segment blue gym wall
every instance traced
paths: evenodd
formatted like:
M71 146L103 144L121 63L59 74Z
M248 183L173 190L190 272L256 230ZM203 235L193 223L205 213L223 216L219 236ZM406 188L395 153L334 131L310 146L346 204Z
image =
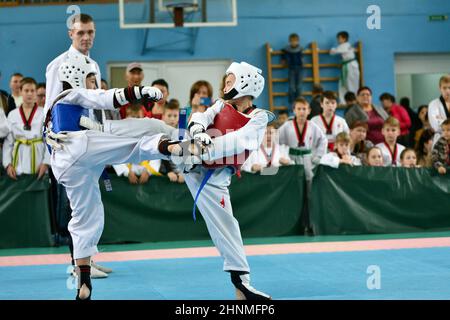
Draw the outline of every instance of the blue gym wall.
M267 41L275 48L281 48L287 41L288 34L295 32L299 33L303 45L317 40L319 48L328 48L335 44L335 34L343 29L349 31L352 43L360 39L363 43L364 67L365 84L373 88L375 97L385 91L395 92L394 54L401 52L450 52L450 21L428 22L428 15L450 13L450 0L348 0L344 1L326 0L307 1L303 0L238 0L238 26L222 28L200 28L194 54L187 52L149 52L142 55L143 30L120 30L118 19L118 9L116 4L96 5L81 5L82 12L92 15L96 22L97 34L91 55L101 66L102 72L106 77L106 66L107 62L142 61L223 59L244 60L259 65L267 75L264 45ZM67 5L56 6L35 6L8 8L0 8L0 68L2 75L0 82L0 88L8 89L9 75L17 71L41 81L45 80L45 66L56 56L67 49L70 44L66 29ZM367 7L373 4L381 6L381 30L370 30L366 27ZM167 31L150 30L150 35L153 39L169 38L174 34ZM267 89L257 104L264 106L268 105ZM282 100L277 105L287 105Z

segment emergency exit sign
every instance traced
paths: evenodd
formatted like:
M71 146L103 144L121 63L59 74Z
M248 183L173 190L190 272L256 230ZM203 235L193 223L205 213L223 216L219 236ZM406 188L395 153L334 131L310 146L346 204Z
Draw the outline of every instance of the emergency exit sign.
M444 21L448 20L448 16L446 15L432 15L430 16L429 17L429 21Z

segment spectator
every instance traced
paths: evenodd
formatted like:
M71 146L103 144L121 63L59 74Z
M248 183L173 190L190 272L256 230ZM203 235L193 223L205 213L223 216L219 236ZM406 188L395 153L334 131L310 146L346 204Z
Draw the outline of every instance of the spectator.
M428 118L431 126L435 133L433 143L437 142L441 136L441 125L445 120L450 118L450 75L446 75L441 77L439 83L439 88L441 93L440 97L430 102L428 109Z
M441 132L440 137L433 147L432 155L432 159L433 167L438 170L439 174L444 175L447 171L446 167L450 166L450 117L441 123Z
M5 114L3 108L0 107L0 162L2 162L2 152L3 142L4 138L8 135L9 131L9 127L7 119ZM0 166L0 176L2 171Z
M295 99L301 96L302 77L303 69L303 49L300 45L300 38L298 34L294 33L289 35L289 45L288 45L282 49L281 63L288 66L288 72L289 90L288 92L289 96L289 104L293 103Z
M19 106L23 103L23 99L20 93L21 92L20 88L22 79L23 79L23 75L19 73L15 73L11 76L10 80L10 84L11 96L13 97L15 104L15 106Z
M400 105L404 107L408 114L411 120L412 125L411 125L409 141L409 145L412 145L414 142L415 133L421 126L420 119L419 121L418 115L410 106L410 99L407 97L402 97L400 100Z
M337 114L345 118L345 116L348 110L357 104L356 96L355 93L349 91L344 95L345 103L344 105L341 105L340 109L340 113L337 112Z
M350 135L346 132L340 132L336 137L336 142L334 146L334 151L326 154L320 159L320 164L330 166L334 168L338 168L340 164L347 164L353 166L353 165L357 166L361 165L361 160L356 157L351 155L350 148Z
M169 94L169 86L167 82L163 79L158 79L154 81L153 81L151 85L159 89L160 89L163 94L163 98L156 103L153 103L151 111L151 117L154 118L159 119L161 120L163 112L164 112L164 106L166 105Z
M122 118L120 114L120 108L119 110L115 109L116 110L94 110L95 115L96 113L97 118L102 118L103 122L106 120L119 120ZM104 79L101 79L101 89L104 90L108 90L109 88L108 82ZM145 109L143 105L142 108L144 108L144 115L145 113Z
M356 96L354 92L348 91L344 96L346 106L346 110L347 110L354 105L358 104L357 103L357 99Z
M384 123L382 130L382 133L384 137L384 142L380 143L375 146L379 147L382 151L383 155L383 161L385 166L400 166L400 153L406 148L402 145L397 143L397 140L400 134L400 123L397 119L393 117L389 117Z
M388 93L383 93L379 98L382 105L385 111L390 115L396 118L400 123L400 135L398 139L398 142L403 145L408 146L409 144L409 130L411 127L411 120L407 111L401 105L395 104L395 97Z
M350 148L351 154L355 156L360 159L363 164L366 160L366 154L367 150L374 146L372 142L366 139L368 126L366 122L359 121L355 121L350 128Z
M14 103L14 98L4 90L0 90L0 110L1 108L4 112L4 113L6 117L10 111L16 108L15 101ZM1 78L1 71L0 73L0 80Z
M37 84L35 80L31 78L23 78L20 87L20 96L23 97L23 103L17 108L11 111L8 116L10 131L5 141L3 151L3 165L6 170L8 176L12 179L17 180L17 176L24 174L37 174L37 179L41 179L47 171L50 163L50 158L49 154L46 150L42 138L42 125L44 118L43 109L37 106L36 88Z
M351 126L353 122L358 120L368 123L368 128L367 139L376 144L382 142L384 139L381 130L385 121L389 115L385 112L383 108L377 106L372 104L372 92L370 88L366 87L363 87L358 90L357 97L358 104L357 104L352 107L346 112L345 117L348 125Z
M328 141L328 151L332 152L334 149L334 144L336 136L341 132L349 132L348 126L345 120L334 113L337 107L337 98L335 93L331 91L325 91L321 97L321 108L324 112L322 114L314 117L310 120L313 122L319 127L326 136Z
M185 127L187 127L187 123L190 119L190 115L195 112L204 112L208 107L212 105L213 88L209 82L204 80L199 80L192 85L190 89L190 93L189 104L185 107L186 111L186 122Z
M415 132L414 137L414 146L416 147L419 141L422 134L425 130L431 129L431 128L428 117L428 105L421 105L418 110L417 114L420 121L420 125Z
M311 160L308 165L318 164L321 157L327 152L327 140L325 135L317 125L311 121L308 121L307 118L311 110L308 101L301 97L294 102L294 110L295 118L292 120L285 123L279 130L280 140L280 144L286 145L290 148L289 152L291 157L296 164L304 164L305 156Z
M37 105L40 107L44 108L45 104L46 96L46 87L45 83L38 83L37 88Z
M414 168L417 167L417 156L415 150L410 148L406 148L401 152L400 157L400 162L402 167L410 168Z
M219 87L219 98L223 99L224 97L224 93L225 83L227 76L226 74L222 77Z
M176 99L171 99L166 105L164 109L164 114L163 112L162 120L168 125L177 128L178 126L180 109L179 106L179 101ZM161 160L161 164L159 172L166 175L172 183L173 182L184 183L184 178L180 171L176 167L176 166L172 161L168 160Z
M277 125L279 127L289 120L289 112L286 110L281 110L278 112Z
M129 64L128 65L126 69L125 78L127 82L128 86L141 86L145 76L143 70L142 66L139 62L134 62Z
M0 139L1 139L7 136L9 132L9 128L6 116L3 109L1 107L0 110ZM1 146L1 142L0 144Z
M432 159L433 139L434 133L431 129L427 129L423 131L415 148L417 157L418 159L418 165L421 167L432 167Z
M314 84L312 90L312 97L310 105L311 111L310 116L309 114L308 120L310 120L314 117L320 115L323 111L321 106L321 102L323 91L323 87L319 84Z
M141 64L137 62L132 63L128 64L125 74L125 78L127 82L128 87L138 86L142 86L142 83L144 78L144 74L143 69ZM144 117L148 117L151 118L151 109L154 103L150 102L143 102L142 106L144 113ZM126 106L121 107L119 112L122 119L127 117L127 113L126 108L127 110L128 105L124 105Z
M360 75L359 64L356 58L355 54L355 50L348 41L349 41L349 33L345 31L342 31L337 34L338 47L330 50L330 55L335 55L340 54L342 57L342 63L341 76L339 82L339 99L342 104L345 100L344 94L349 91L355 92L359 89L360 81Z
M104 79L101 79L101 89L104 90L108 90L109 88L108 82Z
M381 149L375 146L374 146L367 151L366 158L366 164L369 166L378 167L382 167L384 166L383 159L383 155Z
M268 168L279 167L285 165L294 164L289 158L289 151L287 146L283 146L279 144L277 134L277 124L273 123L268 124L264 138L262 143L259 149L255 152L251 153L248 159L247 159L242 167L242 170L253 173L261 173Z

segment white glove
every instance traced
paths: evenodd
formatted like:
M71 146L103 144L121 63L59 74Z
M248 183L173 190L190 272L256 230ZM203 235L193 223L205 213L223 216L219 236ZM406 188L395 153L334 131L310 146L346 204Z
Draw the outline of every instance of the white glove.
M193 137L197 134L200 133L202 133L206 131L202 124L197 123L191 124L193 125L188 126L190 135Z
M199 132L201 133L198 133L193 136L194 140L201 142L201 143L203 146L207 146L211 145L212 141L212 139L208 134L204 132Z
M163 98L163 94L160 89L159 89L155 87L145 86L141 89L141 93L143 97L148 99L154 102L156 102L162 99Z

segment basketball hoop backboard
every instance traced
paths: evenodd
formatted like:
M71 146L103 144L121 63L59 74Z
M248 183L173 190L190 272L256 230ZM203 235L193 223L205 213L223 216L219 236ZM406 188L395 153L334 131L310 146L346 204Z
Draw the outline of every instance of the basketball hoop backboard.
M167 28L184 27L188 28L209 27L229 27L237 25L237 0L119 0L119 10L120 28L125 29L134 29L139 28L143 29L156 28Z

